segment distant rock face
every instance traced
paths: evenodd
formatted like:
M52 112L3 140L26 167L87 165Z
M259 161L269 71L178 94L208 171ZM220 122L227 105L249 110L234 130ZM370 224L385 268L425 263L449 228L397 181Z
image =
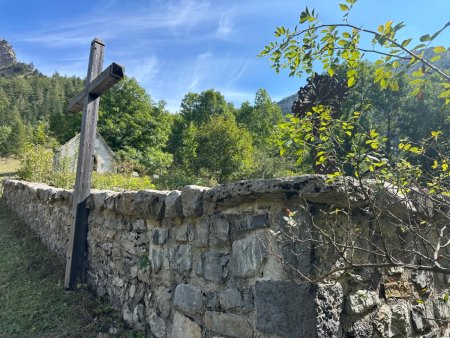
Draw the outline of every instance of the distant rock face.
M14 51L11 45L5 40L0 40L0 69L6 68L11 66L16 63L16 56Z
M293 95L287 97L283 99L277 103L280 108L281 108L283 115L290 114L292 114L292 107L294 102L297 98L297 94L293 94Z

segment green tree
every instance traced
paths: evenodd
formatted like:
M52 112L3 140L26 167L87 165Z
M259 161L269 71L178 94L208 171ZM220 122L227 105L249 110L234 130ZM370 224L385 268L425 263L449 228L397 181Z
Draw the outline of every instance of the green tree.
M234 113L234 108L232 104L228 103L220 92L211 89L198 93L187 93L182 100L179 113L174 116L172 128L167 150L173 154L176 165L181 165L184 159L183 152L185 140L183 138L190 126L199 127L205 123L208 123L211 118L219 116L224 116L231 117Z
M232 114L234 109L231 104L227 103L224 97L220 92L211 89L198 93L187 93L181 102L180 113L186 125L192 122L197 126L199 126L204 123L208 122L211 117L221 115L227 115Z
M253 169L253 152L252 139L250 133L246 130L238 127L233 118L227 118L223 116L211 117L211 119L197 128L193 123L184 133L185 141L183 149L185 161L188 168L196 175L202 175L222 183L228 181L244 177L250 173Z
M416 121L403 121L413 116L400 105L423 103L419 108L427 109L418 113L429 118L425 95L433 94L426 89L432 87L430 73L438 77L438 98L431 96L444 111L443 116L447 117L450 103L450 75L438 67L437 62L447 49L442 46L433 47L431 55L425 53L425 48L450 25L449 23L436 33L422 36L418 45L411 45L412 39L398 40L397 34L405 25L389 21L373 30L356 26L349 22L349 13L357 0L346 0L338 6L343 12L343 21L338 23L321 23L316 12L307 8L301 13L298 25L293 29L278 27L275 32L277 40L266 46L260 55L269 57L276 71L288 68L290 76L314 76L315 68L321 63L326 74L333 78L340 70L344 72L348 88L355 89L363 79L363 53L374 53L381 57L370 70L375 83L383 90L389 90L372 97L366 93L354 92L355 103L346 114L335 115L331 106L323 103L313 104L303 115L291 116L279 127L285 132L281 137L281 150L286 152L290 150L302 160L313 146L317 149L313 160L315 165L324 164L331 160L335 165L327 177L327 181L340 183L348 194L348 207L320 211L335 221L320 227L316 226L313 213L306 202L301 211L310 212L313 232L303 235L290 212L287 218L288 225L296 229L288 232L288 236L276 234L279 239L309 245L336 253L340 261L333 272L362 268L401 267L408 269L450 273L450 255L447 249L450 202L449 135L445 125L427 124L437 128L426 133L421 140L419 131L400 129L404 123L411 127ZM361 211L351 207L352 194L357 190L365 197L364 212L371 219L367 226L354 223L354 215ZM390 209L394 205L402 205L404 214L400 215ZM406 81L408 96L396 93L402 90L402 81ZM353 179L342 177L351 166ZM406 133L416 141L397 139ZM317 278L336 278L332 273ZM344 215L345 221L340 223L338 214ZM365 48L369 43L373 44L370 50Z
M172 161L172 155L164 151L169 135L171 129L172 119L171 115L166 111L164 102L154 103L142 87L133 78L126 78L114 87L103 96L100 102L100 108L98 125L98 129L101 134L114 151L130 149L134 149L138 152L133 156L145 167L147 171L154 173L164 171Z
M244 102L236 113L236 121L246 127L251 133L257 145L265 145L268 143L275 126L282 121L282 115L281 108L276 103L272 101L269 95L265 89L259 89L256 93L253 107L248 102Z

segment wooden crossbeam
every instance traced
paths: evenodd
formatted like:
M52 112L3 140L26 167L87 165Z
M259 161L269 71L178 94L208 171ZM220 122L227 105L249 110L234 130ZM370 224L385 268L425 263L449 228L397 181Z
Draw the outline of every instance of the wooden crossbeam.
M88 92L94 99L99 97L108 90L112 87L124 77L124 67L114 62L107 68L91 82L83 92L79 94L74 98L69 101L68 107L68 111L74 113L80 112L83 108L84 98Z

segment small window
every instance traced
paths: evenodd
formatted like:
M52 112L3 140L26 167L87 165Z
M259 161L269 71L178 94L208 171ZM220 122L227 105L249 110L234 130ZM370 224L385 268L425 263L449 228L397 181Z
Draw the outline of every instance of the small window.
M96 172L98 171L98 160L97 155L93 155L93 171Z

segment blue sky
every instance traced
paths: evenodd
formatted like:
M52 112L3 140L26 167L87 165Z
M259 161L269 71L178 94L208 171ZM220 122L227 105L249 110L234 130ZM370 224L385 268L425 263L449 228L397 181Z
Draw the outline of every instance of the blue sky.
M282 25L293 27L298 21L299 14L306 5L319 11L321 20L325 22L336 22L341 15L335 0L166 0L82 0L72 1L28 0L0 0L0 38L6 39L12 44L20 61L33 64L42 72L49 75L56 73L85 77L90 43L95 36L106 41L105 66L114 61L125 66L127 75L135 77L156 102L164 98L170 111L177 111L184 95L188 92L198 92L211 88L218 90L230 101L237 105L246 100L252 102L257 89L265 87L275 101L296 92L303 83L304 79L288 78L287 73L275 74L268 61L256 57L259 51L272 40L275 27ZM450 20L450 0L360 0L351 16L351 22L373 28L389 20L406 22L405 36L418 36L436 31ZM450 30L446 30L437 43L450 46Z

